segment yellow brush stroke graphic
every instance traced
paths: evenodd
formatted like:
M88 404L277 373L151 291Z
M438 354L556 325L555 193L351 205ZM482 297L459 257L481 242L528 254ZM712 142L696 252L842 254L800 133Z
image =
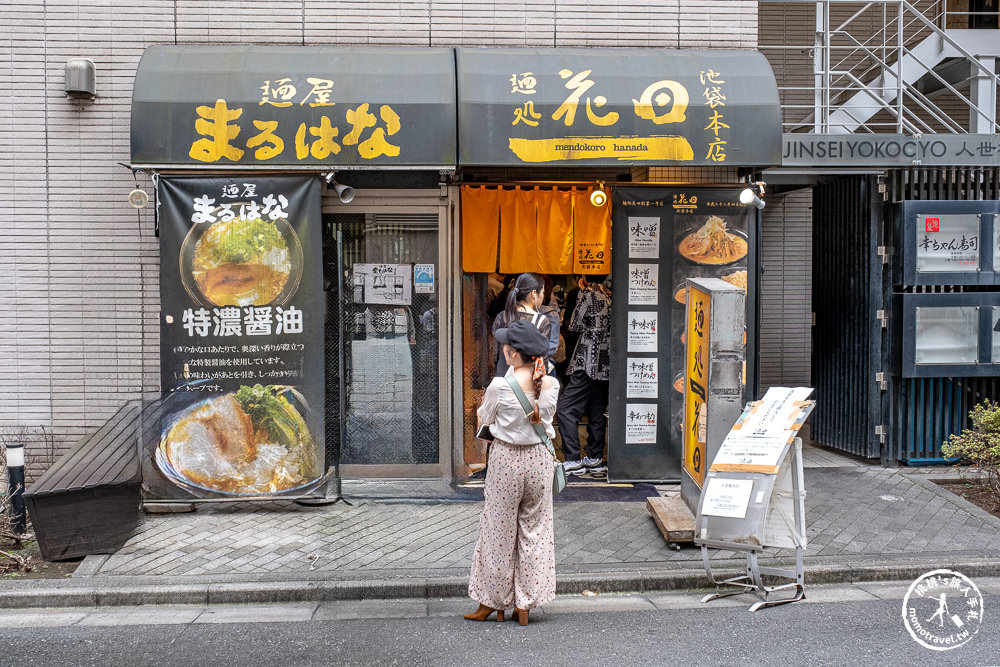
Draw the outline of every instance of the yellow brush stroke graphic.
M652 136L648 137L573 137L553 139L535 139L509 138L509 148L523 162L536 163L566 160L604 158L613 158L623 160L693 161L694 155L691 144L683 136Z

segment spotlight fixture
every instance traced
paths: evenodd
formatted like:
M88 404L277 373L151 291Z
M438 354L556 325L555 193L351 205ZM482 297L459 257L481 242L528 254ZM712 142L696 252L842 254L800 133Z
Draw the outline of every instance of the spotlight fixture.
M759 209L764 209L765 203L761 196L764 192L764 182L754 182L751 186L746 188L740 193L739 198L740 203L746 206L753 206Z
M349 203L353 200L355 195L353 187L335 182L335 171L331 171L324 176L327 185L333 187L340 201L345 204Z
M598 187L590 194L590 200L593 206L597 207L601 207L605 205L607 201L607 195L604 190L604 181L598 181Z

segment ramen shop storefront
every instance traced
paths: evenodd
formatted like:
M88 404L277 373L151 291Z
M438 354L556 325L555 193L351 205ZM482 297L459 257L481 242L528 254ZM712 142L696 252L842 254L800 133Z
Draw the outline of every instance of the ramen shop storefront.
M454 58L452 49L201 46L150 46L137 70L132 109L132 166L156 172L161 265L161 379L163 398L155 434L144 441L143 479L147 500L214 499L323 495L334 476L451 478L450 388L453 232L446 183L456 164Z
M768 62L757 52L582 49L456 49L461 199L461 329L462 364L455 373L455 385L461 388L461 418L456 435L456 478L479 471L484 463L484 444L475 439L475 409L494 372L497 350L488 331L502 303L502 284L521 272L541 273L551 281L562 326L557 368L572 354L575 333L566 328L576 274L608 275L611 295L611 363L606 454L610 481L679 480L681 473L683 451L682 414L684 392L690 390L684 374L684 280L689 277L718 277L748 289L747 347L751 393L755 377L758 212L739 203L738 194L759 168L780 162L780 118L776 86ZM603 190L609 199L602 207L592 203L595 190Z
M735 201L743 180L780 158L777 93L768 63L756 52L716 51L190 46L147 48L137 71L132 108L132 166L156 171L161 257L161 381L164 399L155 436L147 439L143 473L147 499L202 499L318 495L329 493L329 471L352 478L462 480L482 465L482 447L473 436L475 406L493 370L487 309L498 275L540 271L569 293L575 274L610 274L613 303L608 458L612 479L677 479L681 459L678 373L683 309L672 290L690 276L716 275L745 283L755 310L757 215ZM602 207L590 203L599 188L609 197ZM722 244L737 250L713 257L711 248ZM747 345L752 357L756 327L750 326Z

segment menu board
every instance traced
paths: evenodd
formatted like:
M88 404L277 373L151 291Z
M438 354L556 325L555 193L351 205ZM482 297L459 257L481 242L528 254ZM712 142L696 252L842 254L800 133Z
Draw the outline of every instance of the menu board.
M655 217L636 216L628 218L629 252L629 258L642 258L659 259L659 251L660 217Z
M628 342L627 346L628 352L647 352L656 353L658 349L657 325L658 315L656 311L634 311L629 313L628 328Z
M688 277L717 277L745 289L753 272L753 248L756 211L739 203L740 188L615 187L612 194L613 274L611 374L609 393L609 415L612 423L626 424L626 428L609 431L609 480L679 480L681 472L685 383L684 347L685 283ZM747 298L748 341L753 345L754 299ZM655 423L638 424L643 409L655 406Z
M625 434L626 444L650 444L656 442L656 434L658 407L657 403L628 403L626 407Z
M645 263L630 263L628 274L628 301L630 305L656 305L658 300L658 265Z
M771 387L761 400L749 404L723 442L711 466L711 470L776 473L785 448L796 436L799 429L814 407L814 402L807 399L814 390L803 387L793 388Z

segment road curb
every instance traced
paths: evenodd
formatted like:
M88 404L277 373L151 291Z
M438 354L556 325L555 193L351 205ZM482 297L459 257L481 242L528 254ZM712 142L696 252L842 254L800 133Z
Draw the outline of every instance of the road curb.
M466 576L435 576L431 574L405 579L321 579L281 581L253 580L227 582L157 581L149 576L140 582L116 580L112 577L54 581L40 580L0 582L0 608L38 608L124 606L151 604L246 604L388 599L424 599L462 597L467 594L468 580ZM939 558L898 562L814 563L806 567L806 585L892 581L911 581L929 570L947 568L960 571L971 578L993 576L1000 570L1000 558L951 560L944 554ZM579 594L587 590L602 593L647 593L710 588L710 583L703 569L696 567L683 567L672 569L658 569L570 572L557 575L557 592L564 595ZM739 560L712 562L717 571L740 574L745 564Z

